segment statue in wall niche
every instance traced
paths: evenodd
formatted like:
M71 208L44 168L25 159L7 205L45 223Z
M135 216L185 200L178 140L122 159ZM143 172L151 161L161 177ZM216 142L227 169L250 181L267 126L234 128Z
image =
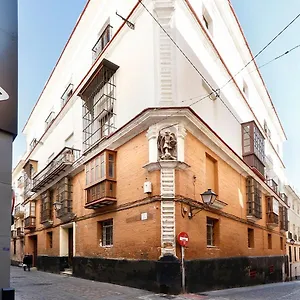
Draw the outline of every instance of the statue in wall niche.
M176 160L177 158L177 142L176 135L170 131L166 131L163 133L160 132L158 138L157 142L159 154L159 158L162 160Z

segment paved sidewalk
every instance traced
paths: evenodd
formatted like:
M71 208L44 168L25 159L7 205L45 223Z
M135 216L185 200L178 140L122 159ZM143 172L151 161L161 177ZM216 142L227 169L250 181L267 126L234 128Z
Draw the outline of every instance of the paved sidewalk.
M198 295L184 295L174 296L157 294L146 291L128 287L105 283L92 281L78 278L43 272L33 270L29 272L17 267L11 267L11 287L15 288L16 292L16 300L77 300L81 299L95 300L99 299L104 300L149 300L172 299L176 300L193 299L198 300L206 298Z

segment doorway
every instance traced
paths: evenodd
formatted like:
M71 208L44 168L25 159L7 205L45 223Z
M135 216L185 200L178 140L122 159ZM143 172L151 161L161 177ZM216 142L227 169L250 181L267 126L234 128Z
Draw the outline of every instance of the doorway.
M35 268L37 261L38 252L37 241L37 235L31 235L33 236L29 236L29 245L28 249L29 254L33 255L33 265Z
M73 240L73 226L72 228L68 228L68 263L70 268L72 268L73 262L73 249L74 245Z
M60 226L60 257L64 257L64 261L66 262L65 268L72 268L73 264L73 259L75 252L75 222L74 222Z

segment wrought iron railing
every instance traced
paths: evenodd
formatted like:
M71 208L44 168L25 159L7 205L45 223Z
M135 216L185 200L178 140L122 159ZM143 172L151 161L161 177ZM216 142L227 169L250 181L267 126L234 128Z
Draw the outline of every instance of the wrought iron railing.
M62 172L66 169L65 168L72 165L74 161L76 161L80 156L80 151L78 150L67 147L65 147L50 163L33 178L32 189L33 192L36 192L42 188L51 181Z

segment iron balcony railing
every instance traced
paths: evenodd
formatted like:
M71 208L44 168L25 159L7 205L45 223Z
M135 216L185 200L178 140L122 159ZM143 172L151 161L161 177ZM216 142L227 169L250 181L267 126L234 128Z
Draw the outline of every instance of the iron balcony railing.
M72 165L74 161L76 161L80 156L80 151L78 150L67 147L65 147L50 163L33 178L32 189L33 192L36 192L43 188L44 186L54 180L55 176L56 177L68 167Z
M61 208L57 210L57 218L62 218L67 215L70 214L72 214L72 200L66 199L59 202L61 204Z
M267 185L277 194L278 194L278 184L272 179L268 179L267 181Z

